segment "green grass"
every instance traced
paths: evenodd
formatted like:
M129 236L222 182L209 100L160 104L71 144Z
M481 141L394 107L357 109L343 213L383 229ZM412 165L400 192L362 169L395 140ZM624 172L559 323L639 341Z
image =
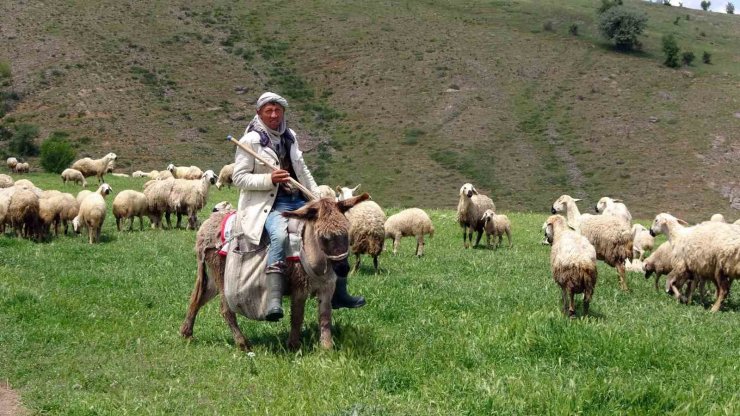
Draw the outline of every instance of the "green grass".
M309 301L300 351L287 351L288 319L272 324L239 319L241 328L254 345L254 358L237 350L214 301L202 310L196 322L194 340L186 342L178 334L195 277L194 232L182 230L116 232L111 216L105 221L102 244L90 246L83 237L59 237L42 244L0 235L0 377L20 393L25 406L38 414L327 414L335 415L520 414L736 414L740 411L737 328L740 323L740 299L735 291L723 311L713 315L699 305L682 306L654 288L640 275L629 275L630 293L619 291L616 271L601 263L590 317L568 320L559 313L560 291L549 275L549 248L539 244L545 213L507 213L513 224L514 248L463 250L460 231L452 210L428 210L437 230L420 260L413 256L415 241L403 239L399 255L382 254L379 274L373 274L370 258L364 258L361 269L350 278L349 291L367 296L367 307L334 312L334 351L319 350L315 300ZM41 187L73 191L77 187L62 188L55 175L29 175ZM108 177L114 190L139 189L143 180ZM211 190L209 206L222 199L236 202L236 190Z

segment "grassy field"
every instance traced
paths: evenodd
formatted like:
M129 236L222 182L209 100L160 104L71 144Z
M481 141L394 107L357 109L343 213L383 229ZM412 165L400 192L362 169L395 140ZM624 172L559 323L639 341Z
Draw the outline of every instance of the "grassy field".
M287 351L288 319L273 324L240 319L241 328L254 345L254 358L237 350L214 301L203 309L196 323L194 340L187 342L178 334L195 276L194 232L182 230L150 230L118 233L110 216L104 226L102 243L91 247L82 236L62 236L42 244L0 235L0 377L20 393L25 406L35 413L69 415L222 414L422 415L431 414L736 414L740 413L738 335L740 299L735 291L721 313L712 314L699 305L679 305L638 274L629 274L630 293L619 291L616 271L601 263L590 317L568 320L559 313L560 291L549 275L549 248L539 244L544 213L507 213L513 222L514 248L464 250L453 210L429 210L437 231L420 260L413 256L414 241L404 240L398 257L385 252L380 258L381 273L374 275L369 258L350 279L350 292L363 294L369 301L363 309L334 312L334 351L318 350L315 301L309 301L301 350ZM140 180L109 178L114 191L140 187ZM30 175L41 188L61 188L54 175ZM220 200L237 200L235 190L211 191L211 205Z

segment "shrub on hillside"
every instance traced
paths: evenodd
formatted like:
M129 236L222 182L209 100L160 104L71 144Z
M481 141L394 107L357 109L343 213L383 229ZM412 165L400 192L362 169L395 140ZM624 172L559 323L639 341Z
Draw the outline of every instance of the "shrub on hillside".
M704 50L702 57L702 61L706 64L711 64L711 55L709 52L705 51Z
M662 48L664 53L666 57L664 63L667 67L675 68L679 66L679 48L676 41L674 36L672 34L663 36L662 41Z
M15 129L13 136L10 141L9 145L9 149L15 156L37 156L39 151L33 140L39 136L39 130L37 126L28 124L20 124Z
M614 42L617 49L624 50L630 50L639 45L637 37L642 33L646 26L648 20L646 15L620 6L610 8L599 16L599 29L603 36Z
M729 14L734 14L734 12L735 8L733 3L729 2L728 2L726 6L726 13Z
M60 173L69 166L71 165L75 158L76 153L72 146L67 139L68 133L58 131L53 133L41 144L40 159L40 164L47 172L54 173Z
M601 0L601 4L598 9L598 14L601 14L613 7L623 5L623 1L621 0Z
M578 36L578 24L576 23L572 23L569 28L569 33L574 36Z
M706 1L702 0L700 4L701 8L705 11L707 11L711 5L711 1Z
M689 66L694 61L695 57L694 53L690 51L687 51L682 53L682 61L684 65Z

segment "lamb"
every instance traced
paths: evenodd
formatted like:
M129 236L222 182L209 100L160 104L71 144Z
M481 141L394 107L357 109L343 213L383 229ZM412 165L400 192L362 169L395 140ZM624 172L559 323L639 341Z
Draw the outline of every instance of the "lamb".
M355 206L344 214L350 222L349 237L351 252L356 256L356 260L353 270L360 269L361 254L367 254L372 256L374 269L377 274L379 269L378 262L378 257L381 253L383 249L385 238L385 227L386 217L381 207L373 201L367 201ZM337 188L340 190L338 200L343 201L352 197L352 193L358 189L360 185L353 188Z
M211 170L207 170L199 180L175 179L168 200L169 211L177 214L177 222L176 227L180 228L181 218L183 214L187 215L188 221L187 229L192 229L197 230L198 226L198 222L197 213L206 205L208 196L209 186L216 182L216 174Z
M144 177L152 179L156 179L159 175L159 171L155 170L149 171L151 172L146 172L139 170L133 172L131 176L135 178L142 178Z
M235 163L231 163L233 164L228 164L222 167L218 176L218 179L216 183L216 188L220 190L222 186L227 185L230 189L233 182L232 179Z
M561 287L562 293L563 313L574 319L575 315L574 293L583 293L583 314L587 316L591 299L597 280L596 250L586 237L568 228L565 218L559 215L554 215L547 218L545 235L551 245L550 262L553 279Z
M614 216L623 219L625 222L630 223L632 219L632 217L629 211L625 205L622 200L609 198L610 197L602 197L598 202L595 207L595 211L604 215Z
M188 166L190 167L182 166L175 166L173 163L167 166L166 170L170 172L175 179L187 179L191 180L200 179L203 174L202 170L196 166Z
M61 173L61 177L65 186L68 181L73 182L76 184L80 184L84 187L86 187L87 183L85 178L83 174L79 170L68 168Z
M644 268L645 278L648 279L654 272L655 276L655 289L659 290L659 278L663 275L668 275L673 269L672 246L669 240L659 246L644 262Z
M9 157L6 161L8 167L10 171L15 171L15 168L18 163L18 162L17 158L13 157Z
M502 245L503 235L506 234L508 242L509 248L512 248L511 233L511 223L506 215L497 215L494 210L489 209L485 211L482 219L484 223L484 229L486 236L487 246L491 248L491 236L493 236L494 242L494 246L496 249ZM495 242L496 238L498 238L498 242Z
M112 152L99 159L92 159L88 157L75 161L70 168L80 171L85 177L96 176L98 179L99 183L105 183L103 176L106 174L110 162L115 160L118 156Z
M0 174L0 188L7 188L13 186L14 186L14 181L12 177L8 175L2 174Z
M644 258L646 251L652 251L654 244L654 237L652 236L647 228L640 224L633 224L631 231L632 231L633 247L633 257L642 261Z
M28 162L20 162L16 164L14 171L17 173L28 173L30 170L30 166Z
M130 219L130 225L129 230L133 231L135 217L139 217L140 228L143 232L144 228L143 217L149 215L147 198L145 194L134 190L124 190L117 194L112 205L112 213L116 220L116 226L119 232L121 231L121 220Z
M726 221L723 215L724 214L716 213L711 216L710 221L717 222L726 223Z
M576 204L579 200L566 195L561 195L551 207L552 214L565 213L568 225L585 236L594 247L596 251L598 259L617 269L622 290L629 290L625 278L625 259L632 259L632 239L631 230L628 223L621 218L605 215L598 215L580 214Z
M97 191L85 197L80 206L78 216L74 219L75 231L79 231L79 228L82 224L88 228L89 244L93 244L100 241L101 229L106 216L106 209L105 196L112 192L112 188L107 184L103 183Z
M644 263L639 259L636 258L631 262L628 258L625 262L625 268L626 272L645 273Z
M484 223L482 219L484 212L488 209L495 210L495 206L492 200L487 196L480 194L471 183L466 183L460 188L459 195L459 200L457 208L457 218L459 223L463 229L463 237L464 247L467 249L472 241L473 232L477 232L477 236L475 246L478 246L482 236ZM467 230L469 227L469 234Z
M434 233L434 228L430 218L424 210L417 208L409 208L390 216L385 222L384 227L385 239L391 238L394 240L393 247L393 254L396 255L402 237L411 236L415 236L417 241L416 256L420 258L423 254L424 244L424 235L428 233L431 238Z

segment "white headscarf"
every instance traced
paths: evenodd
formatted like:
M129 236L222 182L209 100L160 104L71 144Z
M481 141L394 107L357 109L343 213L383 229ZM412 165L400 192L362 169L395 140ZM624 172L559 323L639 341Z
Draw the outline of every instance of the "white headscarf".
M288 107L288 103L286 99L279 95L271 92L266 92L261 95L257 101L256 105L256 109L259 110L263 106L268 103L274 102L280 105L285 109Z

